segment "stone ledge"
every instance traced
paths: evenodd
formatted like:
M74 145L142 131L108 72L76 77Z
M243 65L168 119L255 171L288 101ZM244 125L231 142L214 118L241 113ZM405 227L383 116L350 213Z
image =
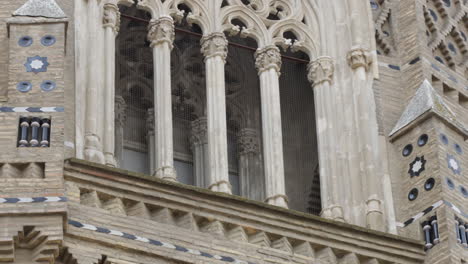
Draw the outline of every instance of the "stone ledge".
M424 258L423 243L421 242L348 224L329 220L288 209L284 209L232 195L213 192L209 190L162 180L146 175L127 171L76 159L70 159L65 162L65 178L68 183L75 184L78 189L88 190L92 189L95 201L92 205L99 207L101 203L98 198L106 195L105 206L101 207L126 217L126 213L122 206L123 200L130 200L139 201L145 206L163 208L158 210L157 222L162 218L171 218L171 212L180 211L186 214L197 214L201 217L214 219L219 225L210 225L210 227L199 227L213 232L226 225L247 226L254 227L256 233L263 232L295 241L300 240L309 243L320 244L324 247L332 247L339 251L352 252L358 250L357 254L372 256L379 256L383 259L405 259L409 261L404 263L417 263L422 262ZM152 205L152 200L157 202ZM151 221L146 217L145 221Z

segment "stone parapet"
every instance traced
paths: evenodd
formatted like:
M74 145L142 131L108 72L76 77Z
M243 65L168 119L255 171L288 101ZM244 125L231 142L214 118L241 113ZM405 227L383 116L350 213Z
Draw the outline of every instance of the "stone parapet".
M66 161L64 174L67 188L67 196L74 197L69 202L68 229L69 235L86 245L90 240L92 244L106 245L109 241L127 249L146 248L144 255L150 254L159 257L167 257L175 261L188 261L192 263L206 263L210 257L220 261L233 260L239 263L265 263L264 259L270 259L269 263L310 263L321 260L327 263L341 263L350 259L358 261L354 263L424 263L423 243L401 237L329 220L230 195L212 192L208 190L158 179L145 175L107 167L76 159Z

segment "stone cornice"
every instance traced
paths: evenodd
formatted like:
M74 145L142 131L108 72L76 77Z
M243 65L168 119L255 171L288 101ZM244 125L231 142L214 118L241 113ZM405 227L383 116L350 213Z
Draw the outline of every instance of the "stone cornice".
M147 39L151 42L150 46L153 47L159 45L163 43L168 43L171 50L173 47L173 42L175 38L175 29L173 19L170 17L162 17L156 20L151 20L148 26L148 34Z
M205 59L207 59L216 56L221 56L225 62L225 60L227 56L227 50L228 42L224 34L222 33L215 32L203 37L201 40L201 47L202 45L201 51L205 57Z
M314 86L318 85L324 82L328 82L331 83L333 78L334 72L334 62L332 58L330 57L323 56L318 58L314 61L309 64L308 69L308 78L309 82L313 83L313 87Z
M279 48L273 45L270 45L256 51L255 54L255 65L259 73L259 74L270 69L275 69L278 73L279 74L280 73L281 65L281 56Z

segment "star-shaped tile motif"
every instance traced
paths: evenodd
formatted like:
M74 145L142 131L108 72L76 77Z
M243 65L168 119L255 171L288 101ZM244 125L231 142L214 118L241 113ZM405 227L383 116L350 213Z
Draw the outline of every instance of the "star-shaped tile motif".
M49 65L48 60L47 62L47 57L33 56L35 57L28 57L26 63L23 65L26 67L26 71L28 72L32 72L36 73L41 72L47 72L47 68Z
M455 175L456 174L460 175L461 171L461 168L459 162L455 158L453 155L447 154L447 158L448 166L452 171Z
M425 165L426 161L423 156L419 157L416 157L414 161L411 164L410 162L410 167L408 171L411 177L418 176L425 170Z

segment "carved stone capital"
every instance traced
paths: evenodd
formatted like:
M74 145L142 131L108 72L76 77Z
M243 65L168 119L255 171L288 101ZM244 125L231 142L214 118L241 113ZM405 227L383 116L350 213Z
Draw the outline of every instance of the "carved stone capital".
M103 26L106 27L111 27L115 33L118 33L120 26L120 13L117 5L110 3L106 3L103 8L104 8L103 19Z
M324 82L328 82L331 83L333 78L334 72L334 62L332 58L330 57L319 57L314 61L309 64L308 69L308 78L309 82L313 83L313 87L320 84Z
M153 47L161 44L165 42L169 44L170 49L174 48L173 47L173 42L175 38L175 29L173 19L170 17L162 17L156 20L151 20L148 27L148 34L147 39L151 42L150 47Z
M208 143L207 128L208 130L207 123L207 118L205 117L201 117L191 122L191 135L190 140L193 146L201 145L206 144Z
M243 128L239 133L238 136L238 153L240 156L250 154L259 154L260 152L259 139L257 131L254 129Z
M369 68L372 63L372 58L371 54L368 50L361 47L357 47L352 49L348 52L347 58L348 62L348 63L352 69L355 69L360 67L364 67L367 72Z
M123 127L127 118L126 111L127 106L125 101L123 97L121 96L115 96L115 121L117 126Z
M148 132L148 134L154 133L155 129L155 117L154 108L149 108L146 113L146 128Z
M201 40L201 51L205 57L205 59L216 56L220 56L225 60L227 56L228 48L228 42L224 34L225 33L215 32L203 37Z
M281 65L281 56L279 48L273 45L272 45L265 47L255 52L255 56L256 60L255 65L259 73L259 74L270 69L275 69L278 73L279 74L280 73Z

